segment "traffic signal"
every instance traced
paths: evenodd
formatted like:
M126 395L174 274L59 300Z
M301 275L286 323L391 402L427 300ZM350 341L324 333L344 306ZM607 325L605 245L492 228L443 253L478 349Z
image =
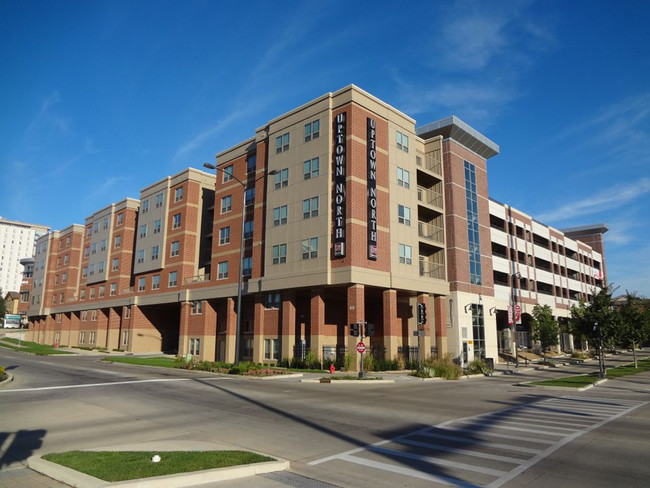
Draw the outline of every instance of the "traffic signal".
M359 329L359 323L353 323L351 324L350 325L350 335L353 336L358 337L359 335L360 330Z
M375 326L374 324L366 323L365 326L365 337L370 337L374 335L375 331Z
M418 303L417 307L418 315L417 319L418 323L418 325L424 325L426 322L426 305L423 303Z

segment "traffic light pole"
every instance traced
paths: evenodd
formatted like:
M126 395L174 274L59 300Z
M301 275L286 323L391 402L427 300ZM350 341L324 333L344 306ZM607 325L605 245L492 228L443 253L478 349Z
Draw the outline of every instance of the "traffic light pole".
M360 367L359 378L362 379L364 378L364 360L363 362L364 356L364 352L360 352ZM359 328L361 329L359 334L360 340L360 342L363 342L364 335L363 334L363 325Z

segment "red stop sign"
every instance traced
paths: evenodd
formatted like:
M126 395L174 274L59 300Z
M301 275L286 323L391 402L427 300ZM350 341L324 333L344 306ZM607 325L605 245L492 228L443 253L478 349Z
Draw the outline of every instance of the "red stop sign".
M356 348L358 352L359 353L363 353L366 351L366 347L364 343L362 342L358 342Z

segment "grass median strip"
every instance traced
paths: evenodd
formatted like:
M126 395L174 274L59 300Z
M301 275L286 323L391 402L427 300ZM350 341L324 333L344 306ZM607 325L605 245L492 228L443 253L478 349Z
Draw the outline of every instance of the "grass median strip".
M170 368L174 368L175 358L163 357L111 357L109 358L104 358L101 360L108 362L116 362L130 364L164 367Z
M276 459L246 451L165 451L161 452L145 451L70 451L66 452L46 454L43 459L75 470L109 482L114 482L199 471L203 470L237 466L272 461ZM153 462L152 458L156 455L160 456L160 462Z
M590 385L596 382L600 379L597 373L589 373L591 374L560 378L535 382L530 384L541 386L549 386L568 387L579 388ZM606 377L609 379L614 379L643 372L650 371L650 358L638 361L638 368L634 368L633 364L611 368L606 370Z
M14 338L3 338L0 342L0 346L19 352L23 352L41 355L70 354L70 352L60 350L52 346L28 341L20 341Z

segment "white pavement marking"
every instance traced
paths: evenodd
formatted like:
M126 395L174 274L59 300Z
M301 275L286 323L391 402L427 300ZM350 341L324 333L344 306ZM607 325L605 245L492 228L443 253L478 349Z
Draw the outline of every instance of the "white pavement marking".
M227 379L225 378L219 377L217 378L167 378L143 380L138 380L114 382L96 383L89 384L69 385L53 386L29 388L17 389L6 389L0 390L0 394L4 394L20 392L29 392L51 390L69 389L76 388L101 387L110 386L159 382L170 382L193 381L200 379L203 380L208 380Z
M649 402L627 401L574 397L567 396L511 408L503 411L448 421L433 427L429 427L397 437L313 461L307 464L315 465L334 460L338 460L443 484L466 488L486 487L498 488L576 438L635 410ZM511 471L502 471L432 456L382 447L390 443L405 445L427 449L433 449L468 458L476 457L516 465ZM393 459L397 464L399 458L413 459L425 464L459 470L459 477L437 475L411 468L407 468L394 464L380 462L355 455L364 452L373 452ZM492 477L493 481L486 485L471 483L460 478L463 471L477 472ZM523 458L515 458L471 450L472 447L496 448L518 452ZM527 425L548 430L525 429L502 424L520 424L536 412L538 417L528 420L542 423L538 425ZM412 439L416 437L445 440L459 443L459 447L437 445ZM487 436L518 441L513 445L495 443L484 440ZM511 435L478 429L480 425L497 431L512 430L529 434ZM544 445L548 447L537 449L520 447L516 444L530 445ZM551 420L544 420L550 409L561 409L562 413L553 410ZM560 438L555 440L536 438L535 434ZM554 432L558 430L570 431L566 433ZM557 427L558 423L568 427ZM513 416L512 420L508 419L509 414Z

